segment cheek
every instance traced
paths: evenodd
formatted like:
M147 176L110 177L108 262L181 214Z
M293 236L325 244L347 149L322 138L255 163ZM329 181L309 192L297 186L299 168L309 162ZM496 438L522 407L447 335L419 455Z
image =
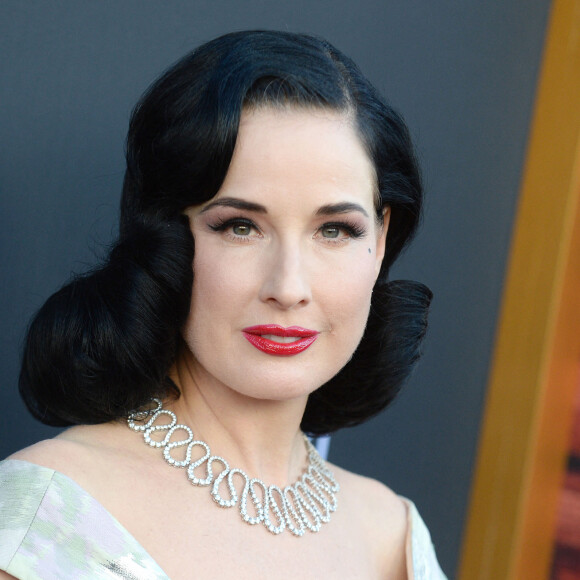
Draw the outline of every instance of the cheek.
M226 271L221 262L214 262L210 259L206 259L202 256L198 257L196 256L193 267L194 271L194 278L192 296L192 306L207 304L219 301L221 293L229 291L229 286L232 282L232 276L227 276Z
M255 290L256 270L256 262L260 261L251 248L246 249L224 250L219 242L215 243L214 239L202 239L196 245L193 267L194 280L193 287L193 297L205 301L217 303L224 300L230 301L243 299L251 291Z
M368 316L372 291L375 281L375 262L374 255L368 253L365 247L364 253L359 253L356 259L351 261L347 264L335 264L335 267L327 270L318 277L318 294L322 303L326 302L327 312L331 315L333 330L339 325L348 325L354 333L362 335Z
M195 342L201 336L208 336L215 324L216 317L226 315L228 311L236 308L236 300L241 298L241 289L243 281L238 272L231 270L235 266L225 264L223 259L219 260L209 251L204 251L200 248L196 250L193 266L193 273L194 277L190 310L183 332L187 341L191 340Z

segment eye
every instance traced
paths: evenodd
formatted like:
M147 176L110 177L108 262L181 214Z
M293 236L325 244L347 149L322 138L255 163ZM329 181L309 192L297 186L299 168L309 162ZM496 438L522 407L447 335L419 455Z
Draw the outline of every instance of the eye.
M226 236L234 240L243 240L261 235L259 228L249 219L240 217L226 220L220 220L208 226L214 231L223 233Z
M251 232L251 228L248 224L244 223L236 223L231 225L232 232L236 235L243 236L248 236Z
M366 234L366 230L362 225L355 223L341 222L325 223L319 229L317 235L324 240L335 243L345 243L350 239L355 239L364 237Z
M340 233L340 228L336 226L323 226L321 229L321 233L322 237L334 239L339 237Z

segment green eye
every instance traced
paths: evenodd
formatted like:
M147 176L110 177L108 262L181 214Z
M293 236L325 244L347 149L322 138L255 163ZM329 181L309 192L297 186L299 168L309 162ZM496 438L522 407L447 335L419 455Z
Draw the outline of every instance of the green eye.
M327 226L323 228L322 228L321 232L323 237L328 238L338 238L340 234L340 230L338 227L332 226Z
M251 233L251 229L248 225L244 224L236 224L232 226L232 230L235 235L243 236L247 236Z

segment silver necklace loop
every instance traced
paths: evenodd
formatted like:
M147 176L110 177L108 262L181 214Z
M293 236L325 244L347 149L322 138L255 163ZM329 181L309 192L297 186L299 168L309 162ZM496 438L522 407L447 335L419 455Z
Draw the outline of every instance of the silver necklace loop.
M203 441L194 439L194 434L190 427L178 423L176 415L163 407L161 400L153 399L155 406L152 410L137 410L130 413L127 419L128 427L142 435L145 443L153 448L163 448L163 458L170 466L185 469L189 481L197 487L209 487L212 499L219 507L230 508L237 505L242 520L250 525L262 524L272 534L281 534L286 528L296 537L302 537L307 529L314 533L319 531L323 523L329 523L331 514L337 509L337 494L340 487L334 476L307 437L303 435L308 456L308 466L298 481L283 488L273 485L266 485L262 480L250 477L240 468L231 468L224 458L212 455L209 445ZM177 460L170 454L173 449L186 446L185 459ZM162 440L155 440L150 436L154 433L167 431ZM234 479L243 481L241 495L236 488ZM214 464L222 465L221 471L215 477ZM195 473L198 469L202 470L205 464L205 477ZM171 440L176 432L182 439ZM192 452L200 456L192 461Z

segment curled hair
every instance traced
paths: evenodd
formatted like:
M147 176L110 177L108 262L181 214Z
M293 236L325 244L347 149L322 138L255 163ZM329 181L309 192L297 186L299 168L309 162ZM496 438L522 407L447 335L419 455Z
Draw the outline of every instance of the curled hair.
M188 314L192 284L193 237L182 213L185 208L206 202L217 194L226 176L234 151L242 110L261 107L323 109L349 114L374 167L377 185L377 217L387 205L391 210L385 256L373 295L368 323L362 340L352 358L336 376L310 396L301 427L315 435L362 422L386 406L395 396L418 358L431 294L427 288L414 282L387 282L389 268L416 231L421 212L422 186L411 140L403 120L380 96L354 63L326 41L312 36L272 31L247 31L225 35L199 47L175 64L148 89L133 111L126 144L127 167L123 187L119 238L104 265L75 279L51 297L33 319L26 339L19 385L22 397L35 417L51 425L103 422L123 417L155 396L162 397L177 389L166 377L180 347L180 330Z
M302 422L302 430L317 435L327 434L340 428L357 425L380 412L395 398L421 353L420 348L427 326L427 314L432 294L424 285L412 281L399 280L385 283L379 281L374 288L369 317L363 337L351 359L336 376L310 395Z

